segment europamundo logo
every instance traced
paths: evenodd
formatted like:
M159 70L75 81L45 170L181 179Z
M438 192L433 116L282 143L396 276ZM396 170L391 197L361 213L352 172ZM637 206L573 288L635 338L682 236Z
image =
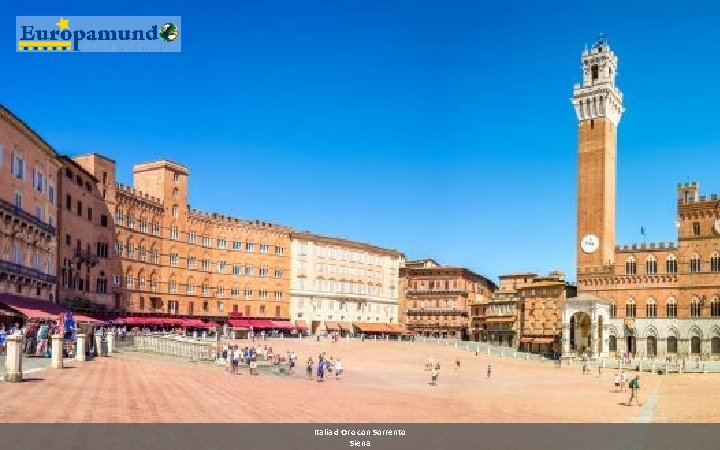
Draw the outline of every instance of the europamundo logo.
M42 16L16 16L16 52L23 52L181 52L181 17L177 16L146 17L140 16L74 16L70 17Z

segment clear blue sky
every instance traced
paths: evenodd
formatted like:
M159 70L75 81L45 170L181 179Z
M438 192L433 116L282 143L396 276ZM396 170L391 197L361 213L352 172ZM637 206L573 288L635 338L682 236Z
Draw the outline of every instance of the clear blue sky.
M62 153L75 154L96 150L119 161L119 181L131 182L131 164L149 159L172 158L191 167L191 202L193 207L287 224L298 228L399 249L411 258L432 256L442 263L463 265L493 278L506 271L563 269L574 280L576 168L576 121L570 102L573 83L580 81L579 53L603 31L620 58L618 84L624 93L627 109L619 129L618 242L639 242L639 227L646 226L648 241L675 240L675 183L691 178L700 182L703 193L720 192L719 71L718 5L679 1L672 9L657 2L324 1L200 2L126 0L113 2L31 1L4 3L0 25L0 99ZM182 15L183 51L178 54L19 54L14 51L15 15Z

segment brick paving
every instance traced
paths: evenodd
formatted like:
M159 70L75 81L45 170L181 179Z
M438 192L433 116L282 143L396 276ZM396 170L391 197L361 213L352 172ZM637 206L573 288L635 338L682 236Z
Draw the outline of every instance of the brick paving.
M8 423L234 423L257 422L306 423L348 423L355 422L400 423L486 422L495 423L554 423L675 421L712 422L720 420L720 414L698 405L699 400L711 401L703 392L706 385L716 384L720 377L713 375L667 375L657 390L657 402L643 408L623 406L629 395L612 393L613 370L583 377L580 366L555 369L552 364L474 355L465 351L423 344L345 341L335 344L305 340L270 341L275 351L295 350L299 356L299 374L292 377L268 375L257 377L227 375L221 367L137 353L124 353L82 364L76 363L62 371L49 370L27 375L30 381L22 384L0 383L0 421ZM310 355L316 360L320 351L342 358L346 372L343 380L320 383L303 379L304 362ZM442 365L438 387L429 386L429 373L422 370L427 357L435 357ZM651 396L655 390L658 376L643 374L643 396ZM487 363L492 364L492 380L486 380ZM454 360L461 359L461 368L455 371Z

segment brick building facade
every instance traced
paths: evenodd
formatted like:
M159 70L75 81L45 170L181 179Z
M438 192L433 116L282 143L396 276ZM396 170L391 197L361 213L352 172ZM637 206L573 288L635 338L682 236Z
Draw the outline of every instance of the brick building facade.
M119 309L119 300L111 290L112 275L120 269L118 260L113 257L112 250L115 232L111 214L99 188L99 180L68 156L63 156L58 159L62 164L58 177L58 244L57 248L58 292L59 302L75 310L93 311Z
M492 281L465 268L441 266L433 260L407 261L404 268L399 271L402 288L401 308L408 330L421 335L448 338L467 338L470 333L470 317L472 305L485 302L497 287Z
M156 313L217 318L227 317L229 313L239 313L249 318L289 319L290 228L269 223L240 219L193 209L188 203L188 168L175 162L164 160L136 165L133 169L133 188L115 182L115 162L95 153L74 159L98 180L98 190L103 193L115 226L115 234L112 252L120 260L119 268L113 275L111 287L117 309L133 313Z

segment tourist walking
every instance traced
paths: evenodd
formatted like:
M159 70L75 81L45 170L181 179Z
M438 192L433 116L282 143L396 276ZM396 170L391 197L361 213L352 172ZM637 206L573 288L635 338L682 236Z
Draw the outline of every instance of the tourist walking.
M232 358L233 350L231 349L227 349L229 350L224 350L223 354L225 355L225 361L226 365L225 366L227 374L232 372Z
M291 352L288 358L289 360L289 372L287 372L291 375L295 373L294 372L296 356L294 352Z
M4 324L0 324L0 355L5 355L6 353L6 341L7 333L5 329L5 325Z
M232 357L232 373L236 374L240 374L239 373L240 351L238 346L234 346L233 348Z
M323 382L324 380L325 366L325 362L323 358L321 357L318 362L317 369L317 381L319 382Z
M433 386L437 386L437 382L439 374L439 364L436 364L431 370L431 381L430 385Z
M312 380L312 378L314 363L312 357L309 357L306 363L306 374L307 380Z
M620 376L620 392L624 392L625 390L625 385L627 381L626 375L624 371L623 370Z
M616 372L614 377L614 381L615 391L616 393L621 392L621 378L620 374Z
M491 365L488 365L487 368L487 378L488 380L491 379L492 369Z
M461 363L459 359L456 360L456 365L455 369L456 371L460 369Z
M343 372L343 366L342 362L340 358L339 357L335 365L335 370L336 380L340 380Z
M626 405L631 406L634 399L639 407L643 405L640 402L638 392L640 388L640 376L636 375L630 382L629 389L630 387L631 395Z

